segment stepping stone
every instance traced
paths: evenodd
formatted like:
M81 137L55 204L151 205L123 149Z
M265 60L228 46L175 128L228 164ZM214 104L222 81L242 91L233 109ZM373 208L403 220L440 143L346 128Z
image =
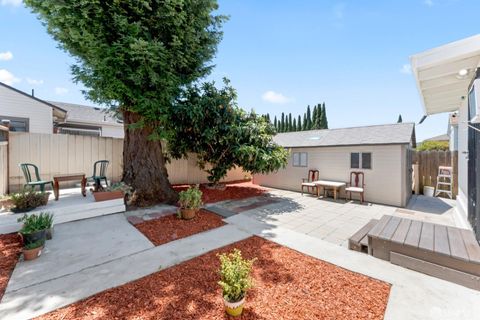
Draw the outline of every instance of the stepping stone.
M209 206L204 208L209 211L210 211L219 215L225 218L227 218L236 215L237 213L233 211L228 210L222 207L216 206Z

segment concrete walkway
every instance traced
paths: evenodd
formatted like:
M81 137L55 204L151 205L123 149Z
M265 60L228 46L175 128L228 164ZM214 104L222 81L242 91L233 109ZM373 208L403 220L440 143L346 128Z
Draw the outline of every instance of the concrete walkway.
M480 292L442 280L400 267L364 254L358 253L308 235L303 234L281 227L273 226L248 217L240 213L225 220L230 223L245 231L265 238L311 256L331 263L343 268L369 276L392 284L385 319L391 320L420 319L418 320L479 319L480 313Z
M61 243L55 244L57 253L53 251L53 245L48 244L52 250L37 260L38 268L35 268L35 274L42 277L41 281L28 274L30 267L21 262L18 267L19 271L15 270L15 279L10 282L6 292L0 304L0 319L29 319L75 302L97 293L129 282L190 259L210 251L247 238L250 234L240 230L234 226L228 225L155 247L138 239L135 245L127 245L128 239L132 240L134 232L139 237L144 237L121 215L123 228L132 228L132 234L126 234L116 228L119 234L127 237L123 242L114 241L108 233L99 234L95 239L95 243L89 242L88 237L75 237L76 244L70 242L60 249ZM112 220L118 220L118 215L108 217L96 218L58 226L58 234L54 238L59 240L64 239L64 229L68 229L73 232L80 223L106 230L112 226ZM85 254L90 250L91 256L87 259L89 263L82 262L78 259L70 260L73 247L78 248L83 247L82 253L86 259ZM109 257L101 254L103 247L112 249L113 255ZM109 218L108 224L98 220ZM47 268L42 270L46 275L41 275L41 266ZM73 266L68 266L70 261L74 262ZM55 268L55 260L60 264ZM21 279L22 275L26 277L25 281ZM100 259L95 263L95 257ZM83 245L86 240L88 245ZM61 260L63 254L65 259Z

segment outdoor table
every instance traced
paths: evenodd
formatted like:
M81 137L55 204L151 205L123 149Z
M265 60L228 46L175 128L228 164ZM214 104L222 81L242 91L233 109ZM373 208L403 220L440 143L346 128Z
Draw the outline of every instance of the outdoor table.
M87 180L85 176L85 173L76 173L72 174L65 174L57 175L53 176L54 184L53 188L55 197L55 200L58 200L59 196L59 182L70 181L76 181L80 180L81 184L81 192L84 197L86 196L86 186Z
M321 196L320 195L320 188L318 187L328 187L333 189L334 194L334 198L336 201L337 197L337 190L338 192L341 188L346 186L346 183L344 182L333 181L323 180L319 180L311 182L317 186L317 197Z

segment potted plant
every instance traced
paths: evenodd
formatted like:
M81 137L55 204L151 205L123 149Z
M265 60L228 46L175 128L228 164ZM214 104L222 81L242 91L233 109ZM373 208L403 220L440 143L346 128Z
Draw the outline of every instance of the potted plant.
M36 192L32 190L27 191L23 190L22 192L11 194L10 198L13 204L13 208L11 210L16 213L28 212L40 206L47 205L50 192Z
M26 244L24 246L23 250L24 260L27 261L33 260L39 257L44 247L45 239L41 240L38 240L32 243Z
M39 215L33 214L29 215L25 214L22 217L17 219L18 222L23 222L23 226L19 232L21 235L25 246L40 241L45 241L46 237L46 231L43 219L39 218Z
M203 204L202 201L202 197L203 193L202 192L197 185L188 189L184 191L179 192L179 197L180 213L182 218L188 220L193 219L200 208Z
M53 237L53 231L54 233L53 224L53 214L48 212L41 212L38 217L40 221L40 223L46 232L46 240L51 240Z
M97 191L92 191L94 197L96 202L117 199L121 199L127 197L131 194L132 188L123 182L119 182L107 187Z
M256 259L249 260L243 259L240 250L235 249L232 253L219 255L220 263L221 264L219 273L221 278L218 283L222 289L222 294L224 302L226 313L232 316L238 316L242 313L246 297L247 291L253 287L253 281L250 274L251 274L252 266Z

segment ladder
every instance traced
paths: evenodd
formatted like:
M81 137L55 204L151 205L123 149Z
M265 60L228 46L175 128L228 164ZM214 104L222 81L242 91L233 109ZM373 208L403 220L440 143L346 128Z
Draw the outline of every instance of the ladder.
M453 171L452 167L444 166L439 166L437 180L437 182L435 190L435 197L442 193L444 193L450 197L452 200L453 196Z

